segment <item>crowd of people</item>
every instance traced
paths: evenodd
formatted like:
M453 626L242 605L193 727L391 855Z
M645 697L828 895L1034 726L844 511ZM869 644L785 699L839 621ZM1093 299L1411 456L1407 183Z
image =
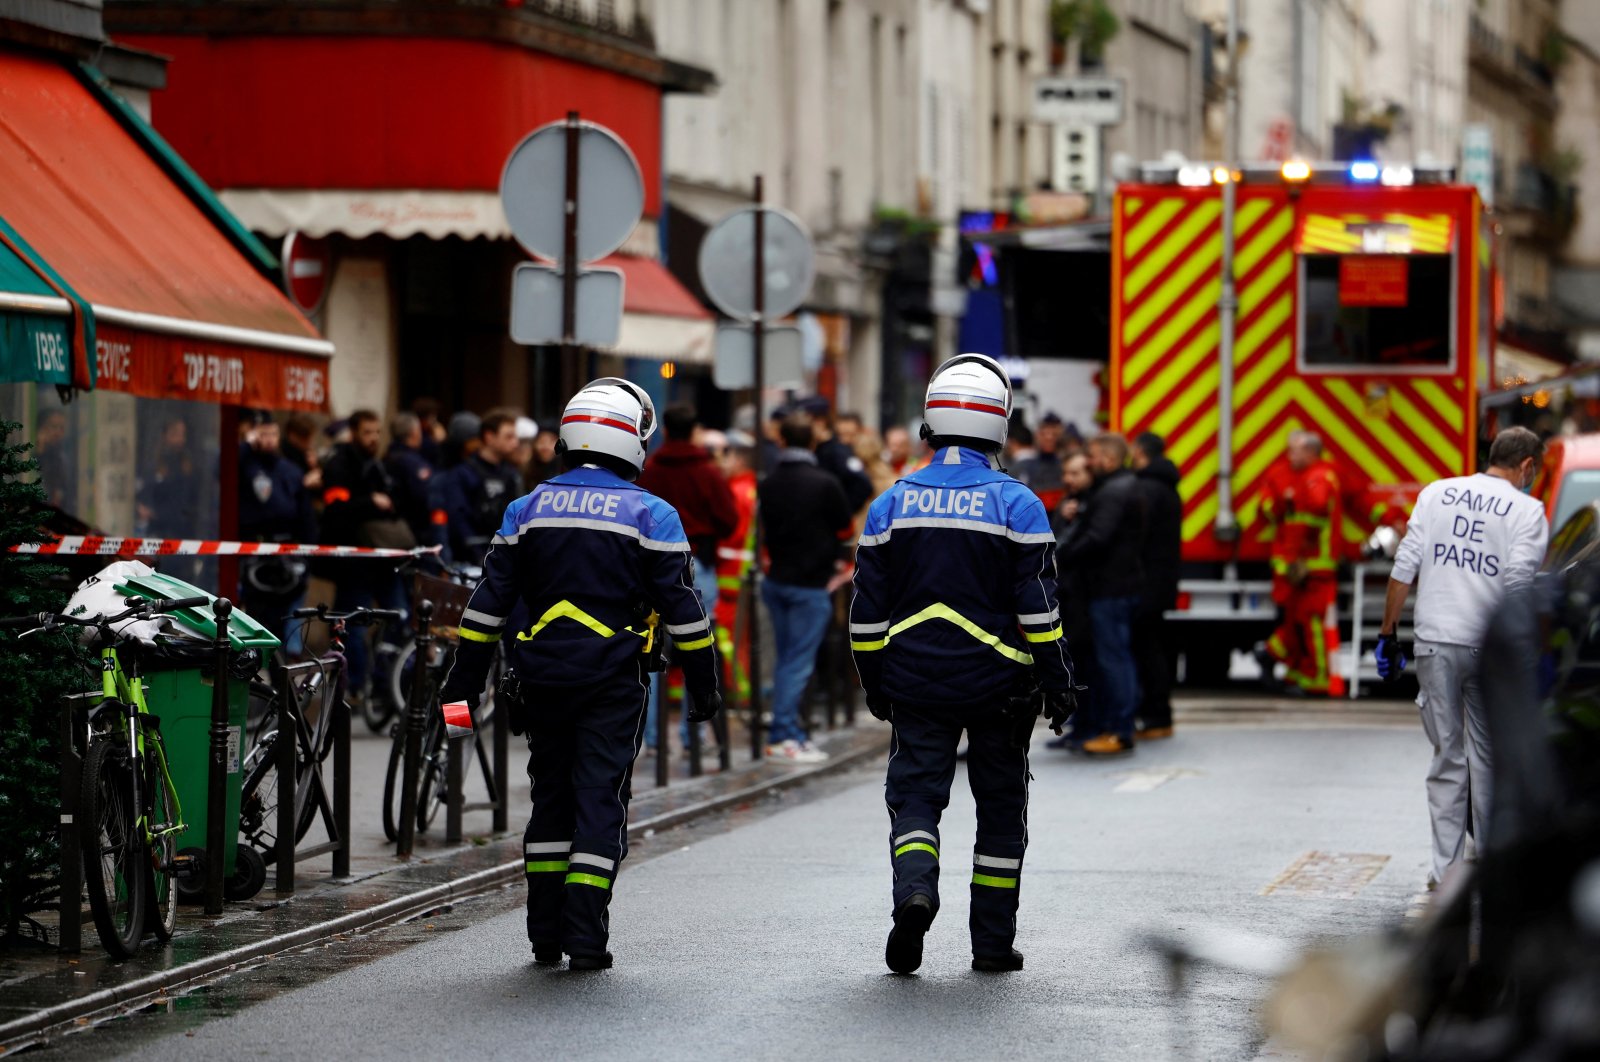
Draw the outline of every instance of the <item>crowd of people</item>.
M806 730L804 702L829 625L842 621L834 593L851 579L854 549L870 502L930 459L929 448L898 424L880 434L851 411L834 412L826 398L809 396L771 411L758 433L753 408L740 410L726 431L703 425L694 406L679 401L661 411L662 441L649 454L638 484L677 509L690 545L696 595L715 623L727 687L749 695L749 648L739 644L738 607L755 551L755 521L760 513L765 570L760 592L774 647L767 756L777 762L812 763L827 759ZM264 412L246 415L240 446L240 530L246 540L315 542L396 548L437 545L446 563L478 566L510 503L561 471L556 432L509 408L442 417L438 402L423 398L384 425L377 413L363 409L324 427L302 413L280 424ZM1176 598L1179 513L1177 474L1158 437L1084 436L1048 411L1032 430L1019 412L1012 416L1002 462L1046 504L1056 536L1063 619L1072 651L1092 690L1070 731L1055 743L1091 756L1126 753L1139 733L1147 740L1171 735L1171 656L1162 616ZM263 558L247 564L240 589L246 610L285 636L290 653L303 651L298 629L283 618L304 601L310 575L321 575L335 584L334 607L408 607L405 587L391 565L332 560L315 569L293 558ZM352 689L361 689L370 671L365 644L353 643L350 654ZM643 742L653 752L658 738L653 695ZM689 742L686 720L678 737Z

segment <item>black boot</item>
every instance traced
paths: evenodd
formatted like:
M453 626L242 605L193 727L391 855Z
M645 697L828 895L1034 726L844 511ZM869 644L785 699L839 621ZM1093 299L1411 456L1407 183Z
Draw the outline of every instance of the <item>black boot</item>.
M922 964L923 939L934 917L933 901L927 894L917 893L909 898L894 911L894 926L888 938L885 955L886 964L893 972L910 975Z
M597 954L575 954L570 957L569 967L570 971L589 971L609 969L613 966L613 956L609 951Z
M562 961L563 953L559 944L547 942L536 942L531 946L535 962L541 965L557 965Z
M1024 963L1024 955L1013 947L1007 955L979 956L975 955L972 961L972 969L981 972L1009 972L1022 970Z

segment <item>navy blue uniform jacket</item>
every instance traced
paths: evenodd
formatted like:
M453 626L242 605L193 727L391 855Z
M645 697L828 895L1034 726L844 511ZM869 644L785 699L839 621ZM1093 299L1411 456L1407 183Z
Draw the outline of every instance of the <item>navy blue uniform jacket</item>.
M554 477L511 504L486 556L484 574L461 619L458 661L480 688L495 643L506 638L511 663L526 682L562 687L588 685L617 676L638 659L648 637L643 618L653 609L661 617L656 637L670 637L690 691L700 697L717 689L717 662L710 622L694 592L689 543L673 507L608 470L589 465ZM506 629L513 612L528 625L519 630Z
M852 648L864 688L893 702L946 706L989 704L1021 691L1032 673L1047 690L1068 689L1073 679L1058 608L1053 538L1042 502L1030 489L994 467L987 456L975 450L949 446L938 451L929 466L902 479L871 504L859 544L850 625Z

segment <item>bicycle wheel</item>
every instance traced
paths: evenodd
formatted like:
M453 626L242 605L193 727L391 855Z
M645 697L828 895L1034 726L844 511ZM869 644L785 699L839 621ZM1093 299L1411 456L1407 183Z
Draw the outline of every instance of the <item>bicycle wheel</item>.
M362 715L368 727L375 733L380 733L404 709L416 652L415 642L408 642L397 647L392 654L386 653L376 666L379 677L372 684L372 689L362 703Z
M398 723L391 729L391 746L384 787L382 810L382 824L386 838L392 843L399 839L401 776L404 762L405 732L402 724Z
M426 832L448 800L448 743L444 736L442 714L430 718L430 725L425 734L422 768L417 801L417 823L419 832ZM464 756L462 768L464 777L470 760Z
M83 859L88 898L98 934L107 951L116 959L132 957L143 936L150 871L146 847L133 794L132 764L126 743L105 735L91 743L84 762L79 812L83 820Z
M154 841L149 859L150 873L149 904L147 912L148 927L160 942L170 941L175 928L179 898L177 861L177 832L167 832ZM150 765L144 791L151 795L148 821L152 831L161 830L176 823L177 817L170 792L156 764L156 755L146 759ZM155 746L148 731L146 735L147 750Z
M252 753L252 760L246 764L246 773L240 795L240 833L252 847L269 854L275 851L277 842L279 794L278 775L275 759L276 742L283 737L281 730L265 736ZM309 764L301 762L297 764L296 802L297 806L295 839L297 843L307 834L315 817L315 808L309 798Z

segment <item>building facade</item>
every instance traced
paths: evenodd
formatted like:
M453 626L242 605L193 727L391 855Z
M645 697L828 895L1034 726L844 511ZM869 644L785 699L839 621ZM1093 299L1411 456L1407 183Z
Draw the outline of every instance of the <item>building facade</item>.
M817 261L816 283L801 319L815 385L840 405L885 423L903 420L921 399L920 385L935 362L953 351L961 301L955 282L956 221L963 208L1006 204L1048 180L1047 131L1030 114L1032 80L1047 70L1049 4L1040 0L655 0L652 12L661 53L712 72L719 87L706 94L667 97L664 152L674 269L684 280L685 254L703 229L751 198L753 176L763 175L767 202L793 211L813 235Z
M105 18L121 38L174 59L168 85L151 98L152 121L251 229L272 242L294 233L331 240L334 272L317 321L340 348L332 368L331 401L336 415L364 406L387 412L429 395L449 410L509 405L552 416L578 377L601 371L627 371L663 389L662 362L709 365L711 318L660 264L662 96L708 86L708 75L663 58L654 47L647 3L534 1L517 5L404 1L377 6L239 1L201 5L145 0L111 0ZM524 348L509 339L511 272L528 255L512 240L499 199L500 174L512 149L527 133L572 111L612 129L628 145L643 175L645 216L612 264L627 278L621 343L615 355L560 358L553 348Z

